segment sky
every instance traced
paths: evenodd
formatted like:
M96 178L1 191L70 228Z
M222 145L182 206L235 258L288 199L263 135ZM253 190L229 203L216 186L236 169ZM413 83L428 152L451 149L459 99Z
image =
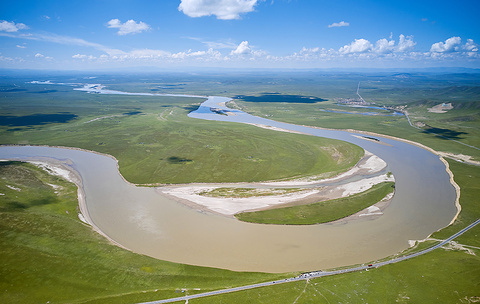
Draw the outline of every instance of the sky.
M97 70L147 67L155 69L180 69L192 67L223 68L406 68L452 67L480 68L480 0L401 0L347 0L173 0L131 1L125 0L67 1L47 0L43 1L3 0L0 4L0 68L82 70Z

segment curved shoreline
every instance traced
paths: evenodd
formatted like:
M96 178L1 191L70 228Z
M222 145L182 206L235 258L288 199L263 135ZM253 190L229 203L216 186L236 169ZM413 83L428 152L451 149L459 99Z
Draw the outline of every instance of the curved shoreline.
M334 232L339 231L338 237L339 236L341 237L337 238L336 238L334 242L329 246L328 250L322 248L325 248L325 244L329 244L324 242L326 241L328 242L332 241L331 238L328 233L326 234L322 234L320 238L317 235L313 240L312 235L316 235L315 233L308 235L304 233L301 233L305 236L298 235L294 238L288 239L288 242L282 242L285 237L284 233L278 234L278 231L280 231L284 232L284 229L278 230L277 231L276 229L274 234L269 234L265 233L266 237L268 234L268 238L265 238L263 242L258 243L258 244L262 244L262 247L264 242L266 246L271 246L267 248L274 249L277 251L271 252L271 254L276 253L274 255L274 256L281 261L284 261L284 263L291 263L289 262L293 260L291 258L287 258L291 251L293 253L299 251L300 249L295 249L295 247L290 247L300 242L305 242L301 245L305 247L298 247L297 245L298 248L302 248L301 252L297 252L300 254L305 255L305 254L314 259L315 260L307 260L311 262L308 262L307 264L303 264L301 263L306 263L306 259L300 263L294 264L297 266L290 266L297 269L305 269L307 270L312 268L310 267L320 267L318 266L313 266L316 265L324 265L326 264L332 266L332 264L337 265L348 265L352 263L358 262L358 259L370 259L377 258L380 256L387 256L391 254L392 250L388 250L387 248L391 249L395 248L394 252L396 252L401 249L408 248L405 246L404 248L403 242L406 242L406 239L411 238L409 237L415 238L415 235L419 236L419 238L423 238L426 234L429 234L432 230L443 229L438 227L443 227L443 225L449 221L451 217L455 212L456 209L456 214L452 222L455 220L458 215L459 211L459 207L457 203L458 202L459 204L459 194L458 189L454 187L456 189L455 195L450 187L447 188L447 185L452 184L453 179L453 175L448 172L449 168L446 168L445 162L439 163L438 160L440 160L434 156L438 156L438 154L434 152L432 156L430 153L421 152L420 148L416 150L413 147L409 148L406 145L400 144L400 142L405 142L432 152L434 150L429 148L418 143L412 142L413 141L404 140L400 138L390 137L391 138L397 140L398 140L399 144L399 146L407 150L399 150L402 151L418 151L415 153L418 153L418 158L412 159L412 163L408 163L409 159L401 156L401 154L397 155L399 153L397 152L393 152L392 150L392 154L385 154L388 153L386 149L390 149L387 147L383 148L379 148L375 147L375 151L378 151L384 158L385 156L388 161L388 159L393 162L391 162L392 168L398 169L399 165L399 162L395 161L395 158L391 158L398 156L402 160L406 162L410 165L409 169L405 171L398 171L399 172L403 172L402 182L403 181L408 181L409 177L407 176L413 176L410 174L415 174L415 173L414 169L418 167L412 166L413 165L420 165L424 170L423 172L430 172L430 176L432 172L438 175L440 172L442 177L441 179L433 179L437 181L439 181L443 188L439 188L438 185L436 187L432 187L432 185L424 184L423 183L421 188L417 185L420 185L421 181L422 180L418 180L419 183L413 184L407 184L407 185L412 188L406 188L415 191L411 193L417 193L425 194L429 193L431 194L430 198L428 197L424 197L426 203L427 202L433 203L432 205L426 204L424 209L419 211L423 212L415 214L411 212L415 212L414 210L410 209L403 209L401 210L405 211L399 218L394 211L398 210L399 205L394 203L391 208L393 209L388 209L394 212L392 212L386 211L386 216L381 218L373 224L366 225L367 221L360 221L360 223L356 223L352 225L346 225L345 227L349 226L347 227L349 228L337 230L338 227L343 227L343 225L334 225L332 226L328 225L321 227L317 227L313 230L306 230L308 231L317 232L322 231L331 232L336 231ZM258 263L254 257L256 255L252 255L248 261L246 259L243 263L238 263L246 266L229 266L232 265L238 265L233 260L228 262L228 267L225 267L225 266L221 261L219 265L218 262L218 258L215 258L215 262L214 260L212 265L206 265L203 261L200 263L192 262L192 260L197 260L197 255L196 255L192 258L189 254L187 260L178 260L177 255L176 257L175 255L173 259L169 258L167 258L157 257L157 258L166 260L177 261L177 262L190 264L197 265L202 265L212 267L217 267L230 269L234 270L230 267L240 267L240 268L236 270L246 270L254 268L257 269L256 271L266 271L264 270L258 270L259 269L263 269L270 266L264 266L266 265L272 265L269 267L276 267L274 268L270 268L270 272L277 272L281 269L285 269L285 267L291 267L289 266L284 266L287 264L276 264L278 260L273 260L271 255L269 256L268 260L265 260L261 267L256 266ZM436 202L441 202L442 206L447 207L448 205L448 212L444 213L442 218L438 218L439 220L442 219L441 220L438 224L431 227L427 225L426 226L421 222L423 221L422 216L427 215L429 214L431 206L437 206ZM336 250L344 250L340 248L344 248L353 249L352 246L348 247L349 245L354 245L357 240L363 240L361 244L365 244L366 239L362 239L363 234L364 235L369 236L369 240L373 240L371 242L367 242L367 243L372 245L362 246L366 248L356 248L361 250L355 252L353 256L348 254L348 252L338 251ZM242 243L238 243L243 239L238 239L232 236L237 234L230 234L229 237L235 239L235 242L229 241L226 243L232 243L232 249L227 251L231 251L233 252L229 252L229 256L235 256L239 255L239 252L243 252ZM403 227L397 230L392 231L396 236L400 236L400 238L395 239L395 241L391 241L393 240L392 236L388 231L388 230L389 229L381 231L381 226L378 225L385 225L385 223L387 227L393 228L394 223L397 219L399 220L398 224L411 224L414 226L408 225L403 225ZM101 153L94 151L90 151L78 148L72 147L66 147L66 148L74 150L79 150L89 152L93 152L96 154L102 155L103 156L107 156L115 162L115 165L110 165L111 168L116 167L118 174L119 172L119 167L118 160L114 157L110 155ZM223 221L218 219L218 217L211 218L211 219L203 217L199 219L199 221L204 224L208 224L209 225L214 223L218 224L219 222L223 223ZM443 196L444 198L448 197L448 199L441 199L443 198L438 196L440 195L432 192L427 192L422 190L422 186L423 187L427 187L429 190L427 191L434 190L438 190L443 194L444 192L449 196ZM419 228L424 230L422 234L415 233L411 236L407 235L402 235L399 233L405 233L408 229L410 234L412 231L416 231L414 227ZM103 222L99 219L108 218L108 215L107 217L103 216L104 217L99 218L97 213L95 211L94 213L95 207L97 205L91 205L92 209L92 216L93 216L99 221L100 225ZM219 251L220 249L223 253L226 249L226 247L224 248L214 248L216 249L208 247L204 247L210 252L210 248L215 250L211 250L211 255L209 256L215 257L217 256L213 253ZM430 171L428 166L423 166L421 162L428 159L434 162L431 164L435 164ZM282 246L290 246L281 249L285 250L288 248L288 251L278 252L278 250L272 245L276 245L277 243L282 244L284 245ZM234 230L239 228L241 226L243 231L245 228L249 228L248 226L244 225L239 226L235 224L231 227L232 231L228 230L228 231L233 232L237 232L232 230ZM386 136L373 133L369 132L357 131L358 134L371 134L377 136L388 138L390 136ZM290 229L290 227L288 231L285 230L291 238L297 231L298 230L296 228ZM399 197L399 201L397 202L400 202L400 197L402 197L402 193L404 194L403 199L405 198L405 194L408 193L404 187L403 190L398 192ZM212 115L208 114L208 115L202 117L200 114L198 118L211 119L215 119ZM319 253L324 253L325 251L325 257L329 256L329 259L327 260L320 258L319 260ZM373 150L373 148L372 143L365 144L361 143L359 144L363 147L372 147ZM122 231L115 228L117 226L113 226L111 227L106 227L108 232L108 229L116 229L118 230L113 230L109 232L116 231L115 233L119 232L117 231ZM174 226L171 228L175 227L175 229L181 229L181 222L177 222L179 223ZM222 98L215 98L213 96L211 100L210 98L210 102L216 102L214 101L219 100ZM120 173L121 179L131 185L135 185L127 181L125 179ZM456 198L456 203L455 207L451 203L453 200L455 196ZM225 233L227 231L221 231L221 230L218 232L223 232L218 235L213 236L217 237ZM405 205L410 207L408 208L417 208L411 204L410 204ZM426 180L425 177L429 178L428 177L428 174L422 174L424 175L420 175ZM249 253L255 248L247 248L246 252L248 251ZM256 239L257 235L258 234L253 234L248 236L253 237ZM261 231L263 232L270 231L269 229L263 229L262 227ZM89 188L86 183L85 186L86 191L89 191ZM196 243L194 239L189 239L189 242ZM251 243L250 239L249 242L244 244L243 246L244 248L247 244L251 244ZM349 240L349 242L344 244L341 242L344 240L346 241ZM355 143L359 143L359 139L355 139ZM225 247L225 244L226 240L222 240L222 245L223 243ZM248 119L244 119L244 121L238 121L236 122L241 122L248 121ZM337 252L333 255L327 252ZM90 212L87 207L86 213L90 213ZM246 236L248 234L242 234L242 237ZM123 240L123 236L119 238L119 240ZM136 185L137 186L149 186L147 185ZM201 238L202 240L207 241L207 239L203 238ZM136 246L135 252L139 250ZM311 248L316 250L314 251L308 249ZM316 127L312 127L310 126L308 127L313 129ZM445 174L443 170L446 170L447 174ZM417 195L416 197L421 199L421 197ZM177 243L173 244L171 244L175 247ZM141 216L137 219L142 220ZM319 132L320 133L313 133L316 134L324 134ZM344 134L346 135L342 135L342 136L346 136L349 134ZM333 234L337 237L337 233ZM197 237L201 237L200 233ZM181 246L178 248L182 248L185 246ZM278 265L283 265L282 267L278 268L280 266ZM449 191L445 191L441 190L444 189ZM179 251L174 254L179 254ZM240 256L245 257L245 254ZM346 139L346 141L351 141L348 139ZM269 240L271 241L266 242L264 241ZM203 226L198 226L198 228L202 227ZM227 99L229 98L223 98L224 99L222 100ZM84 172L81 169L80 172ZM82 200L85 200L84 196ZM102 215L108 214L104 212L104 214ZM116 234L112 234L113 237ZM312 252L308 254L308 251ZM294 126L299 126L297 125L291 125ZM315 135L318 136L323 136L321 135ZM327 267L325 266L319 266L322 267ZM175 234L176 232L178 230L175 230ZM386 247L387 245L385 244L390 244ZM224 266L219 266L220 264ZM398 172L393 170L391 171ZM90 202L90 199L87 201ZM298 238L301 237L301 240ZM188 238L183 239L187 240ZM318 240L323 240L323 242L321 241ZM283 123L279 123L280 125ZM427 148L429 149L425 149L425 147ZM347 247L343 247L343 246L347 246ZM408 202L408 199L407 201L404 202ZM213 222L209 222L212 221L213 219ZM450 225L449 223L447 226ZM224 258L226 257L221 256ZM261 121L263 120L258 120ZM322 128L317 128L320 129ZM339 130L334 130L337 131ZM103 209L106 210L108 209ZM112 210L114 209L109 209ZM129 218L124 218L127 219ZM192 228L194 227L193 225ZM230 225L229 227L230 230ZM242 240L245 241L247 240ZM127 244L129 243L124 243ZM257 251L259 250L254 250ZM208 263L210 262L205 262Z
M60 160L44 158L45 159L34 160L27 160L25 161L43 169L48 173L62 177L63 179L76 185L77 189L78 210L79 212L78 216L81 221L88 226L94 231L107 239L110 243L114 245L130 251L132 251L114 240L101 230L93 221L90 216L86 202L86 197L83 184L80 173L71 167ZM55 173L55 168L59 168L68 171L69 176L61 175ZM90 152L86 150L82 151Z

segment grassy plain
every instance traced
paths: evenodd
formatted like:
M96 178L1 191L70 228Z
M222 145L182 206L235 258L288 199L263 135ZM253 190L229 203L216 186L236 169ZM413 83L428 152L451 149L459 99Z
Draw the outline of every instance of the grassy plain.
M305 205L270 209L268 210L249 212L236 213L235 217L241 221L265 224L294 225L308 225L331 222L348 216L356 213L382 200L388 194L394 191L394 182L382 182L365 191L348 197Z
M86 303L129 303L180 296L183 288L188 294L274 279L282 276L277 274L244 273L178 264L158 260L130 252L110 244L78 219L78 206L76 186L29 164L14 162L0 162L0 217L0 303Z
M287 303L391 303L477 303L480 299L480 227L477 226L455 240L466 249L470 249L473 255L462 249L442 248L418 257L376 269L317 279L245 291L189 301L189 303L240 303L244 302L268 304L278 303L278 298ZM463 209L454 224L433 234L431 238L445 238L457 232L480 217L480 206L477 201L480 194L480 167L450 161L450 167L455 176L455 181L460 185L462 192L460 200Z
M0 196L0 248L0 301L4 303L91 303L132 303L179 296L183 287L190 293L276 279L282 275L233 272L169 263L133 254L113 246L79 222L76 216L77 203L73 186L47 176L33 178L23 174L27 180L40 178L41 182L15 181L17 174L2 171L0 192L8 195ZM354 98L357 85L361 80L361 94L365 99L387 104L409 104L409 112L414 120L442 130L447 137L478 147L480 143L478 74L397 75L385 73L378 75L306 72L302 73L263 73L227 75L208 75L200 78L190 75L168 75L164 77L116 77L97 75L95 82L112 85L125 90L132 86L139 90L158 92L259 96L266 92L315 97L329 100L312 104L290 103L255 103L236 100L239 105L249 112L278 120L323 127L360 129L414 140L441 151L471 155L479 159L479 150L410 127L404 117L366 116L321 112L320 108L334 107L333 97ZM472 255L463 250L439 249L417 258L372 270L277 286L194 300L188 303L278 303L280 298L283 303L473 303L480 301L480 228L476 227L456 240L477 255ZM129 100L111 96L101 100L97 96L76 92L61 103L54 95L60 92L38 93L53 89L50 85L40 88L15 88L24 84L17 76L2 88L2 116L12 116L21 111L22 115L53 114L50 107L79 116L66 124L48 124L31 127L5 127L0 134L0 142L24 143L42 136L56 142L48 133L58 135L75 131L76 123L107 115L116 115L139 110L137 104L146 107L136 97ZM462 211L454 224L436 233L431 237L444 238L458 231L480 217L480 182L480 167L450 161L450 167L461 190ZM442 114L428 113L427 108L432 104L454 101L454 109ZM21 99L5 108L5 95L31 91L30 101ZM177 111L182 111L193 105L191 100L176 99L169 105ZM101 132L95 132L92 147L103 148ZM44 183L60 185L66 189L57 194ZM61 80L67 76L54 74L42 79ZM157 100L150 100L152 108L161 106ZM139 118L133 114L115 120ZM7 201L6 196L18 196L14 202ZM67 135L62 140L76 142ZM169 112L158 113L159 120ZM5 188L7 184L23 191ZM33 190L24 196L30 186Z
M6 85L3 91L2 108L0 115L0 144L27 144L78 147L112 155L118 159L121 173L130 182L140 184L206 182L247 182L282 179L322 174L333 175L346 170L357 162L363 154L362 149L352 144L309 136L270 131L246 125L205 121L186 117L187 113L195 109L203 99L188 98L86 94L62 85L43 85L26 83L22 89ZM337 152L340 157L333 157L331 151ZM57 122L60 118L69 120L64 123Z

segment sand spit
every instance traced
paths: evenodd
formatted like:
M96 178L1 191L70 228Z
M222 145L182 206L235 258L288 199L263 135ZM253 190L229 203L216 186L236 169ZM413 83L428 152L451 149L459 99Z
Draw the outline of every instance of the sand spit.
M256 196L246 198L232 197L210 197L201 194L222 187L235 187L239 185L198 185L176 186L157 188L158 191L184 203L189 206L200 211L208 211L230 217L237 213L248 211L264 210L281 205L296 205L329 200L350 196L367 190L377 184L387 181L394 181L393 174L379 174L387 166L383 160L366 150L364 158L354 167L348 171L333 178L325 179L321 180L317 179L308 179L289 181L258 183L254 183L249 187L262 187L269 186L273 188L281 186L289 188L307 186L303 191L280 195ZM340 182L357 175L373 174L379 173L378 175L351 182L347 182L333 185L323 184L324 183ZM311 187L318 184L318 187Z

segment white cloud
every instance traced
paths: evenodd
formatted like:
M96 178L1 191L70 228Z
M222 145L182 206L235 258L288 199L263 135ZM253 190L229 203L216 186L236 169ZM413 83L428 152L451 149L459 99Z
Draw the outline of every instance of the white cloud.
M417 43L413 41L413 36L407 36L405 37L402 33L399 37L399 42L396 48L396 51L399 52L404 52L412 50L416 44Z
M328 28L339 27L346 27L350 25L348 22L342 21L338 23L333 23L329 25L328 24Z
M219 19L225 20L238 19L240 18L240 14L254 11L254 7L257 3L257 0L181 0L178 10L190 17L199 17L215 15Z
M234 51L233 49L230 54L233 55L244 55L249 54L253 51L252 50L249 45L248 41L242 41L237 47Z
M16 45L17 48L25 49L26 47L27 46L21 45Z
M123 23L118 19L112 19L107 23L107 27L112 28L117 28L119 29L117 33L118 35L137 34L150 29L149 25L141 21L137 23L133 20L129 20L124 23Z
M22 23L19 23L15 24L15 22L1 21L0 24L0 31L11 32L16 32L19 30L26 29L30 28L29 27Z
M452 52L457 51L460 49L461 39L460 37L451 37L444 42L440 42L434 43L431 47L430 52L439 53L448 53Z
M359 53L363 53L368 51L372 49L374 47L373 46L368 40L364 39L354 39L356 40L349 45L345 45L339 49L339 53L344 54Z
M395 41L393 40L388 40L384 38L379 40L378 40L375 45L374 51L377 53L383 54L392 52L394 49L395 45Z
M53 58L48 56L46 56L40 53L36 53L34 57L37 58L47 60L49 61L54 59Z
M185 37L185 38L200 42L201 43L205 45L209 48L218 49L233 49L237 48L237 45L232 41L231 40L227 41L207 41L201 38L195 37Z
M479 49L477 43L476 45L472 39L467 39L467 43L465 44L464 49L468 52L478 52Z
M110 55L117 55L125 53L121 50L117 49L113 49L98 43L90 42L80 38L59 35L50 33L42 34L12 34L0 33L0 36L6 36L14 38L27 39L27 40L44 41L67 45L74 45L86 47L91 47L104 52Z
M89 56L81 54L75 54L77 55L73 55L72 58L77 59L85 59Z
M395 40L392 39L392 35L390 35L390 40L383 38L378 40L375 45L373 49L374 52L380 54L386 54L394 52L404 53L405 52L411 51L416 44L413 40L413 36L404 36L402 33L399 37L399 41L397 45L395 45Z
M91 55L77 54L76 54L72 56L72 58L77 59L79 59L83 61L84 60L92 60L96 59L96 57Z

